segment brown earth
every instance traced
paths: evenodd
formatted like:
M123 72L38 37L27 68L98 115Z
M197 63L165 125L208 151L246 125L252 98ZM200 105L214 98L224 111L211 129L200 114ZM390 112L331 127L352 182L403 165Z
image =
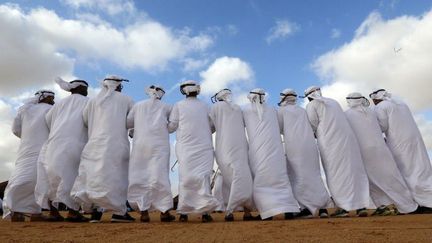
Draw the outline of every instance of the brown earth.
M236 214L236 222L223 222L223 214L213 214L215 222L202 224L198 216L190 217L188 223L173 222L169 223L159 223L158 214L152 214L152 223L139 223L119 224L109 223L110 215L106 214L103 218L104 222L99 224L81 223L55 223L35 222L13 223L6 221L0 221L0 242L103 242L107 243L120 242L286 242L290 241L301 242L432 242L432 215L412 215L359 218L355 217L340 219L301 219L286 221L280 215L271 221L244 222L240 221L242 214ZM139 218L138 214L133 213L133 217Z

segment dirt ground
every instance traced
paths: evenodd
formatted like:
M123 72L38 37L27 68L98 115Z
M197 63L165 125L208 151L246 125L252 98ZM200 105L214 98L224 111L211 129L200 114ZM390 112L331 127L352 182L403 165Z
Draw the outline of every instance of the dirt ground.
M109 222L110 215L104 215L104 222L99 224L81 223L56 223L34 222L12 223L8 221L0 221L0 242L103 242L107 243L120 242L289 242L406 242L432 242L432 215L412 215L359 218L355 217L340 219L300 219L285 221L282 216L278 216L272 221L245 222L240 221L242 214L236 214L236 222L223 222L223 214L213 214L215 222L202 224L198 216L190 217L187 223L174 222L170 223L159 223L158 214L152 214L152 223L144 223L115 224ZM138 213L131 214L138 219Z

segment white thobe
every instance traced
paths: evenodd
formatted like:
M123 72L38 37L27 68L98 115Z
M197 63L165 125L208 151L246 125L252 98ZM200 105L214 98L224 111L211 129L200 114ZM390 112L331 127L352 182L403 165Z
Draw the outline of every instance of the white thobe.
M133 146L129 166L129 176L128 201L134 210L145 211L151 211L158 210L162 212L166 212L173 207L173 199L169 177L170 148L168 126L168 121L171 107L157 99L150 98L148 100L137 103L132 109L128 116L128 128L134 128Z
M313 132L308 119L306 111L301 107L294 105L286 105L278 109L278 114L281 131L284 137L284 144L288 167L288 172L294 195L302 208L307 208L313 215L318 209L325 208L332 203L321 176L320 167L319 154Z
M213 105L210 114L211 119L215 127L216 133L215 154L218 165L222 174L223 184L228 185L229 195L226 209L227 213L232 213L238 208L245 206L252 207L252 179L248 157L248 144L246 139L244 122L242 112L239 106L222 101Z
M255 205L263 219L282 213L289 212L299 212L299 206L294 197L290 183L287 170L287 166L282 143L280 134L280 130L278 122L277 111L273 108L263 104L263 111L262 120L260 120L255 106L249 105L243 112L249 144L249 160L253 178L253 197Z
M102 104L98 101L104 97L100 94L95 98L90 100L83 112L84 123L88 125L88 141L82 152L78 175L74 184L71 194L75 200L81 204L85 210L89 210L93 206L102 208L106 211L111 211L115 214L123 215L127 212L126 204L127 196L129 155L130 151L126 123L127 116L133 105L131 98L119 92L114 91Z
M184 100L177 102L174 106L170 115L169 124L170 131L176 131L176 154L179 165L179 202L177 212L181 214L188 214L195 213L200 214L212 212L218 206L218 202L211 193L210 183L214 159L214 154L212 140L212 131L209 118L209 109L205 103L194 97L189 97Z
M337 206L348 211L368 207L369 205L369 187L367 175L364 167L359 146L355 135L342 109L338 103L331 99L322 97L317 100L313 100L309 102L306 108L309 120L316 135L322 162L326 175L328 188L334 201Z
M18 150L18 154L14 169L5 190L5 195L3 201L4 218L8 217L11 212L16 212L33 214L37 214L41 212L41 208L36 202L34 191L37 179L37 162L39 154L43 145L48 138L49 131L45 121L45 116L52 106L44 103L30 105L24 109L19 110L13 122L12 130L15 135L21 139L20 145Z
M414 120L411 112L407 105L401 102L395 103L391 101L384 100L377 105L375 109L381 129L385 133L388 145L392 153L400 171L406 182L416 202L422 206L432 207L432 166L428 155L427 150L420 132Z

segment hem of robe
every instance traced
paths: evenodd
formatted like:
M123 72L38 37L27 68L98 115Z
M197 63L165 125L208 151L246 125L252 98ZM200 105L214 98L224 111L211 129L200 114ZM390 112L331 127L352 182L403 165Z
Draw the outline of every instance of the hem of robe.
M155 203L157 204L150 202L151 203L146 203L143 201L134 200L128 199L128 201L131 206L134 210L138 209L140 212L145 211L153 212L158 211L163 212L167 212L167 211L172 209L174 205L173 205L172 201L171 203ZM146 207L145 205L151 205Z
M178 208L177 211L178 214L201 214L210 213L214 211L217 207L217 204L213 204L215 205L206 205L205 207L197 209L192 209L190 210Z
M75 211L78 211L80 208L79 204L72 199L63 199L60 198L52 200L52 205L56 208L58 209L59 204L62 203L66 205L68 209L71 209Z
M432 209L432 194L428 197L431 197L426 199L422 198L418 198L420 197L415 194L417 193L413 193L414 195L413 197L415 202L419 204L420 206L431 207Z
M266 211L262 212L261 211L259 212L262 219L264 219L280 214L290 212L299 212L299 209L297 205L291 205L289 206L285 206L277 208L270 209Z
M413 212L417 209L419 205L418 204L410 205L411 206L405 205L401 206L400 204L394 203L396 207L400 213L404 213L405 214Z
M369 206L369 200L368 198L367 202L359 203L345 203L339 204L335 202L336 206L343 209L347 211L350 211L359 209L364 208L368 208Z

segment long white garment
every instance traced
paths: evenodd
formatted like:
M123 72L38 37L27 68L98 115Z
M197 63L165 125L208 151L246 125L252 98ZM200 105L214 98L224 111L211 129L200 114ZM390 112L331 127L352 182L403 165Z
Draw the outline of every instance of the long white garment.
M369 205L369 188L367 175L363 163L359 146L357 140L341 107L337 102L329 98L320 97L319 100L313 100L307 104L307 109L308 118L316 135L323 166L326 174L327 182L331 196L337 206L348 211L368 207Z
M47 141L45 154L41 152L40 159L38 166L38 180L35 192L36 200L41 207L49 209L48 200L52 201L54 206L58 208L58 203L63 203L69 208L75 210L79 210L80 205L71 198L70 194L71 190L77 176L82 151L87 141L87 129L84 124L82 116L84 109L88 102L88 98L79 94L73 94L68 97L55 104L51 110L46 114L46 121L50 131L49 137Z
M294 195L302 208L307 208L313 214L319 209L324 208L332 202L321 177L319 157L318 150L310 123L309 123L306 111L302 108L293 104L289 104L278 109L278 115L281 132L284 137L284 144L288 167L288 172Z
M113 211L114 214L122 215L126 213L126 207L128 180L129 148L128 133L126 125L127 116L133 105L131 98L115 90L107 99L102 90L100 94L95 98L90 100L83 112L83 119L88 128L88 141L83 150L79 167L78 175L71 192L71 196L87 210L94 206L103 208L106 211Z
M215 211L222 212L226 210L226 206L228 205L228 202L230 194L230 184L225 184L224 181L222 174L220 170L218 170L214 176L214 180L213 182L214 184L212 190L212 194L218 201L218 205Z
M217 162L221 171L224 184L228 185L229 193L228 203L226 209L227 213L231 213L240 207L246 206L250 208L252 205L252 178L249 166L248 151L248 145L245 132L245 126L242 112L239 106L223 101L221 101L214 104L211 109L210 116L215 127L216 133L215 153Z
M44 103L38 103L19 111L13 123L12 130L15 135L21 139L21 141L15 166L6 188L3 202L4 218L9 216L11 212L17 212L33 214L37 214L41 212L41 208L36 202L34 193L37 177L37 162L40 151L48 136L49 132L45 120L45 116L52 106Z
M129 177L128 200L133 209L144 211L148 210L152 211L157 210L165 212L173 207L173 199L169 177L169 166L170 150L168 126L168 121L171 107L157 99L149 98L151 99L137 103L132 109L128 116L128 128L134 128L134 134L132 151L129 166Z
M432 207L432 168L423 139L417 126L407 105L401 102L395 103L391 101L385 100L378 104L375 108L382 131L385 133L388 145L401 172L416 202L422 206Z
M170 123L169 125L170 131L176 130L176 153L179 165L179 202L177 212L183 214L199 213L199 214L211 212L218 206L218 202L211 193L210 183L214 158L214 154L211 134L212 134L209 115L209 110L206 104L195 97L190 97L175 104L170 115Z
M277 111L263 103L262 108L262 120L259 118L256 106L248 105L243 112L246 129L249 141L249 160L253 178L253 197L255 205L263 219L282 213L289 212L299 212L299 206L294 197L288 176L287 167L280 135L280 130L278 122Z
M376 206L395 204L398 209L401 213L407 213L415 211L418 205L414 201L410 192L398 168L390 151L385 142L377 120L376 114L369 108L357 106L346 111L346 115L355 134L359 143L362 156L365 167L369 180L371 198Z

